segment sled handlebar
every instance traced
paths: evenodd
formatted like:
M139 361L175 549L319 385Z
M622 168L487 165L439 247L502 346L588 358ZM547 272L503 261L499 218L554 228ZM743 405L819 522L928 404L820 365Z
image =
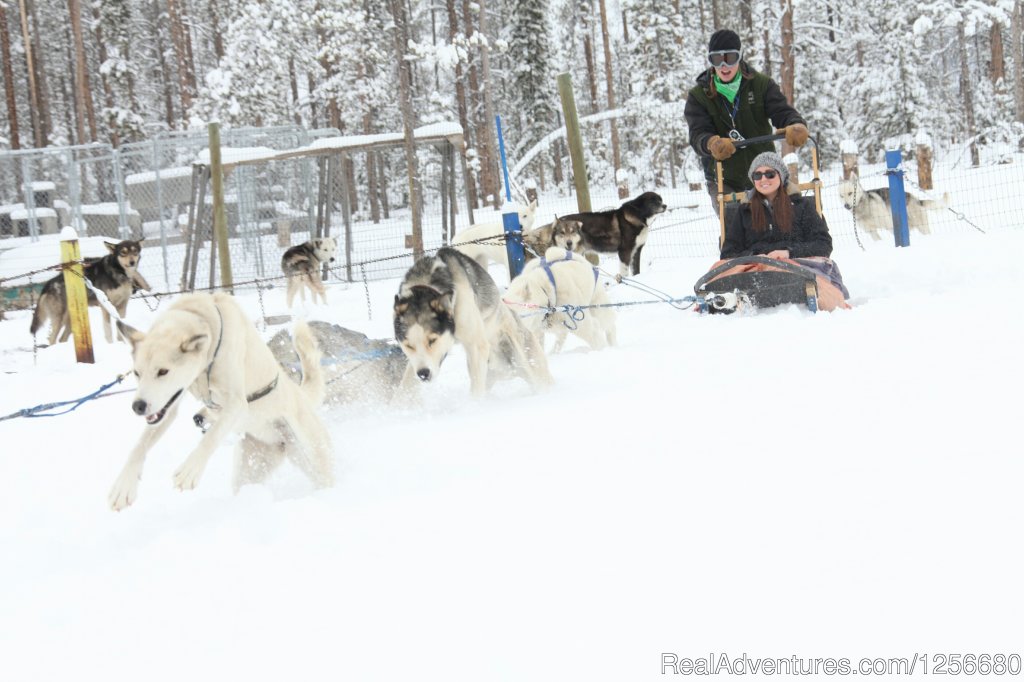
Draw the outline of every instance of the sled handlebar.
M737 150L751 145L768 142L772 142L785 139L786 135L786 128L781 128L776 130L773 134L744 139L745 140L735 141L734 145ZM809 136L808 140L817 148L817 142L815 138Z
M743 139L745 140L735 141L734 145L737 150L751 145L780 140L785 139L785 133L783 128L781 132L777 132L773 134Z

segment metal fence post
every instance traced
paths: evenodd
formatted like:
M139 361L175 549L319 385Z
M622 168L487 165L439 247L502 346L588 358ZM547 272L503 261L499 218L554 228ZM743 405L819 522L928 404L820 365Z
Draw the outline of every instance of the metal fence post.
M902 155L900 149L886 151L886 161L891 203L891 209L895 242L896 247L910 246L908 220L906 204L906 197L903 178Z
M495 117L501 164L503 171L507 202L504 207L503 218L503 227L506 238L506 250L509 264L510 278L514 278L521 273L525 263L525 257L522 239L522 231L519 219L518 206L512 199L507 163L500 116Z

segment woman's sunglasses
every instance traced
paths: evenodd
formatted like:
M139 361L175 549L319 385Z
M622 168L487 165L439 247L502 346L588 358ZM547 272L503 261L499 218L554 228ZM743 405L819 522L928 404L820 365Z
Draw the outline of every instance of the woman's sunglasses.
M708 62L713 67L721 67L723 64L727 66L734 66L741 60L741 51L733 50L721 50L708 53Z
M750 175L754 181L758 181L762 179L762 177L771 180L776 178L778 174L776 170L770 170L762 172L760 171L755 171Z

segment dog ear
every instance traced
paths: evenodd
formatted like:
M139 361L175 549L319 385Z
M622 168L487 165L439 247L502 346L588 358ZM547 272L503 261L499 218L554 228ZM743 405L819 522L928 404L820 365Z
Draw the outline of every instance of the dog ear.
M119 320L116 323L117 328L121 334L128 342L131 347L134 350L139 343L144 340L145 334L127 324Z
M104 245L108 251L108 252L112 254L116 254L117 250L118 244L104 241Z
M452 308L452 293L447 293L443 295L432 299L430 303L432 309L439 313L450 313Z
M208 344L209 336L205 334L197 334L182 342L181 347L181 352L186 354L205 350Z

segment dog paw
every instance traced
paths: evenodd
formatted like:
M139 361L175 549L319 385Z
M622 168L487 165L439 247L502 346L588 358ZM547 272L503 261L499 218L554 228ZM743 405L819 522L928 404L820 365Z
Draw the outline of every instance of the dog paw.
M134 471L130 472L126 471L121 474L113 486L108 496L108 502L112 510L119 511L131 505L137 499L138 483L139 479L137 474Z
M173 478L174 486L179 490L183 491L195 489L203 473L203 466L197 466L190 461L186 461L174 474Z

